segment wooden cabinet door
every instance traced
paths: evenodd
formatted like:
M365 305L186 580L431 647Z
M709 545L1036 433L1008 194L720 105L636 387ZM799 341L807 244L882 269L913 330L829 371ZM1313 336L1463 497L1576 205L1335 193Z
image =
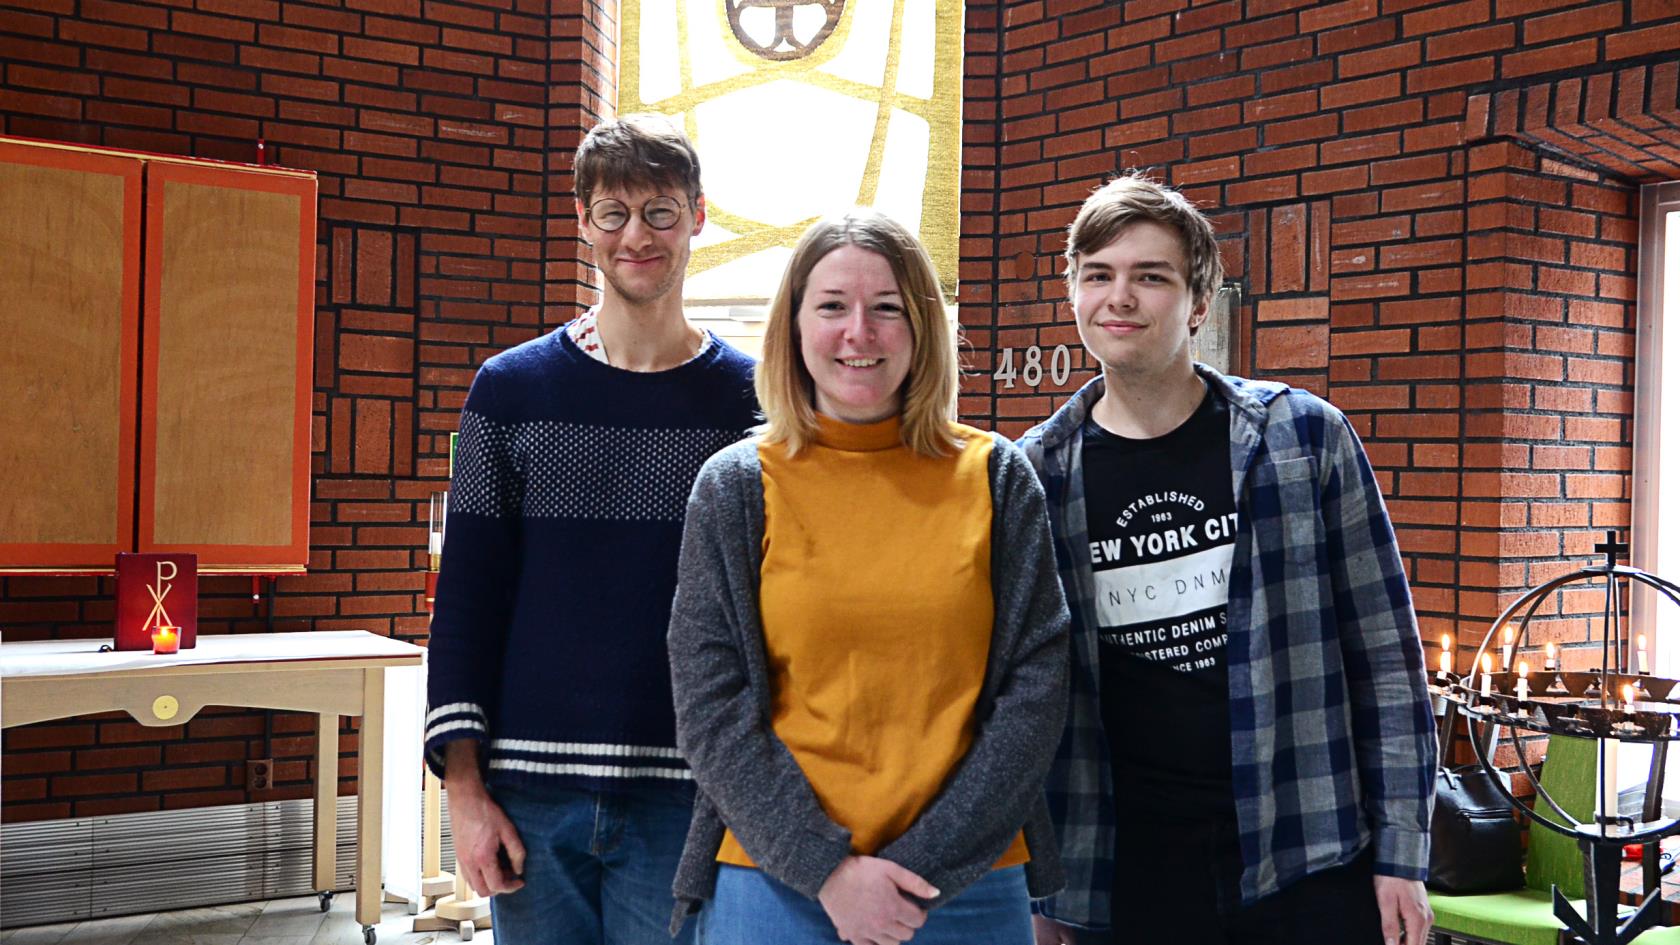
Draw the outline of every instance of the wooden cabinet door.
M117 551L131 550L134 537L135 436L138 349L142 162L135 158L0 139L0 395L0 568L10 571L110 571Z
M138 551L198 553L200 571L301 571L308 560L308 534L316 180L311 175L159 161L147 164L145 272L139 456Z

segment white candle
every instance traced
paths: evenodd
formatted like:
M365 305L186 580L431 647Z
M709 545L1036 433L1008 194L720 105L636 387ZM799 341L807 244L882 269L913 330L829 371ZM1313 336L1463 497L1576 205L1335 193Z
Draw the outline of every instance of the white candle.
M1518 664L1518 681L1516 687L1516 696L1519 701L1527 701L1529 694L1529 687L1528 678L1529 668L1526 661L1520 661Z
M1634 711L1634 688L1631 683L1622 685L1623 706L1624 712L1631 715Z
M1501 669L1503 671L1509 671L1511 664L1512 654L1514 643L1514 630L1507 626L1504 631L1503 638Z
M1637 658L1638 672L1643 675L1649 673L1648 659L1646 643L1646 636L1640 633L1637 637Z
M1544 668L1549 671L1558 669L1556 645L1552 642L1547 642L1545 650L1545 659Z
M1619 771L1619 740L1615 738L1603 739L1604 751L1604 759L1601 771L1611 773L1610 777L1595 778L1595 812L1601 816L1615 816L1618 807L1617 788L1617 780L1613 773ZM1617 724L1622 725L1629 724L1624 722Z
M1453 663L1451 646L1452 640L1450 634L1443 633L1441 640L1441 650L1439 663L1440 667L1438 676L1443 682L1447 680L1453 668Z
M1482 658L1480 693L1482 697L1486 698L1491 696L1491 675L1492 661L1490 655L1484 654Z

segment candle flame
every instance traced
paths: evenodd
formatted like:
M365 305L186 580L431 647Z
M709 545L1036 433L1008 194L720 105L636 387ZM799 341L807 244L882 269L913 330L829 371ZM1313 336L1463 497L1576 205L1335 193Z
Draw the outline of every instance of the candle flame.
M1491 656L1487 654L1483 654L1481 662L1482 664L1482 670L1485 675L1491 673L1492 664L1492 660Z
M1642 633L1637 636L1637 643L1638 649L1642 651L1646 649L1646 635Z
M1521 678L1526 679L1529 673L1529 667L1526 661L1519 661L1518 668L1518 673Z
M1552 642L1548 642L1546 645L1546 652L1548 657L1553 657L1556 653L1556 645Z
M1623 684L1622 689L1623 700L1628 711L1632 711L1634 702L1634 687L1630 684Z
M1447 650L1451 648L1452 642L1452 637L1450 633L1443 633L1441 639L1441 646L1443 650Z
M1504 630L1503 637L1504 643L1508 645L1514 641L1514 629L1508 626Z

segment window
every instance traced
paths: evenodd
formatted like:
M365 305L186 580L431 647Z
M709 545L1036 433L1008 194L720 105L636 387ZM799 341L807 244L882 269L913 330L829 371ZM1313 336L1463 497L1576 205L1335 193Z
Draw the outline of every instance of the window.
M1643 187L1642 196L1634 424L1632 560L1637 566L1672 581L1680 581L1680 374L1671 369L1665 379L1663 366L1680 370L1680 182ZM1651 627L1655 635L1656 671L1669 676L1680 671L1680 607L1659 600L1654 592L1642 591L1634 595L1632 619L1635 627Z
M949 303L955 296L960 182L962 8L960 0L680 0L624 0L619 112L653 111L680 119L701 157L708 207L707 227L696 240L684 292L692 317L734 342L756 350L765 304L773 293L799 234L817 218L859 204L877 207L917 232L932 256Z
M1671 581L1680 581L1680 375L1671 369L1665 379L1663 367L1680 368L1680 182L1644 186L1641 201L1635 393L1631 560L1634 565ZM1630 621L1635 633L1653 633L1654 673L1671 677L1680 672L1680 608L1650 589L1636 585L1632 595ZM1649 745L1624 746L1617 780L1623 790L1643 784L1650 757ZM1670 752L1663 792L1667 813L1673 815L1680 800L1680 752Z

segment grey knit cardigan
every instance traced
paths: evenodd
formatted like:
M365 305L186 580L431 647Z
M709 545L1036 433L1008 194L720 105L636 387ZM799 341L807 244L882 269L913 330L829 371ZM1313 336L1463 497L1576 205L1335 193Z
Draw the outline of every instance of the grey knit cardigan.
M718 851L727 825L758 868L811 899L850 851L850 832L829 819L795 759L772 730L770 680L758 605L764 531L764 500L757 437L724 449L703 465L689 500L668 640L676 711L677 742L699 785L694 814L673 886L676 901L672 932L714 892ZM1026 866L1028 893L1039 898L1058 892L1064 881L1042 785L1063 729L1067 700L1069 614L1057 575L1043 489L1024 456L1009 440L995 435L989 471L993 509L991 567L995 617L987 669L976 707L975 738L939 793L907 831L876 854L908 868L942 891L932 906L946 902L989 871L1023 829L1031 860Z

